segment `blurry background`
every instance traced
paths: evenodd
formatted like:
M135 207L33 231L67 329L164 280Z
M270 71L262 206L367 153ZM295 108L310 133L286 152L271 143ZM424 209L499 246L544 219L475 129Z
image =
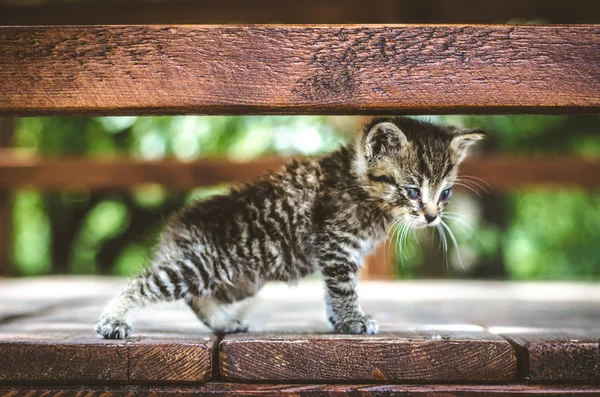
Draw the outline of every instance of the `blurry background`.
M410 236L392 259L390 274L400 278L420 277L538 279L600 279L600 197L597 192L571 187L524 187L501 193L487 186L484 181L477 181L482 187L474 186L475 192L465 189L458 191L449 210L459 215L459 221L449 221L458 243L458 250L451 242L447 258L439 247L437 232L425 231ZM169 158L185 161L212 158L246 161L269 155L317 154L332 150L353 137L364 117L267 116L220 117L210 116L182 116L175 117L31 118L22 118L16 121L13 135L8 143L14 158L55 158L65 156L84 156L88 158L131 158L147 160ZM9 275L35 275L55 273L91 274L96 273L130 275L143 265L166 217L174 210L190 200L226 190L226 186L222 185L175 193L156 184L143 184L124 191L91 190L81 186L73 186L53 193L26 188L11 191L8 204L11 208L9 260ZM597 115L537 116L432 116L427 119L461 126L484 128L490 135L479 150L486 153L535 156L546 154L600 158L600 119Z
M459 220L449 220L458 245L451 243L446 256L436 233L428 231L411 234L379 272L379 276L397 278L596 279L600 277L600 195L588 186L516 186L512 189L495 189L476 179L477 186L457 192L450 209ZM251 161L265 156L324 153L353 138L364 119L360 117L266 116L230 117L188 116L183 117L23 118L0 122L0 162L16 166L30 162L43 165L48 160L65 158L118 160L126 173L128 159L156 161L163 158L186 162L208 159ZM167 215L189 201L227 190L225 185L188 189L166 188L157 184L142 184L123 189L89 188L79 183L60 189L34 189L24 180L21 188L0 188L0 275L23 276L50 274L108 274L131 275L143 266ZM581 0L563 1L509 0L502 2L427 0L316 1L288 2L265 0L250 2L235 0L213 1L86 1L0 0L0 24L235 23L578 23L600 22L599 4ZM600 117L596 115L563 115L465 116L430 116L430 120L486 130L490 136L478 149L481 155L570 156L597 160L600 156Z

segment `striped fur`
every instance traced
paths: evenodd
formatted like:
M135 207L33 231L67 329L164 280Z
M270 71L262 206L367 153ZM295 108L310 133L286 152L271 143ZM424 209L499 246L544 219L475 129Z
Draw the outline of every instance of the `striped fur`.
M215 196L184 208L170 219L154 255L151 267L130 282L124 291L108 304L96 326L96 333L105 338L125 338L132 330L132 316L137 309L151 302L185 300L201 321L217 332L238 332L247 330L247 326L228 312L227 305L253 295L268 281L293 282L316 271L321 271L326 287L327 315L335 331L347 333L377 333L379 324L361 310L356 291L357 273L364 256L383 240L389 225L401 219L414 227L426 226L425 214L437 214L446 202L438 198L442 189L451 186L456 174L456 166L464 157L467 147L483 135L479 132L463 131L404 118L387 118L370 121L355 142L323 157L292 161L280 170L266 175L255 183L236 188L226 195ZM416 201L407 196L407 184L421 190L422 198Z

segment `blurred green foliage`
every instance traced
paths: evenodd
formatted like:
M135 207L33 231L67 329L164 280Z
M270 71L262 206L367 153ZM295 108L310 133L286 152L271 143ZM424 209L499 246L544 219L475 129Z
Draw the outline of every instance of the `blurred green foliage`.
M600 279L600 199L596 192L534 189L517 191L506 196L490 195L481 190L482 198L472 195L458 195L450 210L460 219L450 221L460 249L451 248L447 255L436 251L440 240L430 231L410 235L397 254L399 277L441 276L454 277L505 277L517 279ZM357 117L229 117L187 116L180 117L28 118L20 119L13 143L22 153L49 157L80 155L99 157L126 156L147 159L168 157L183 160L212 157L246 160L269 154L293 155L326 152L351 138L357 130ZM221 186L194 190L185 194L171 193L156 185L134 187L127 193L97 192L75 187L55 194L22 189L14 193L14 234L13 259L16 275L33 275L61 272L85 274L106 273L130 275L144 265L166 216L185 202L224 190ZM484 128L490 134L480 151L528 155L549 154L571 154L590 157L600 156L600 119L594 115L548 116L435 116L434 120L460 126Z

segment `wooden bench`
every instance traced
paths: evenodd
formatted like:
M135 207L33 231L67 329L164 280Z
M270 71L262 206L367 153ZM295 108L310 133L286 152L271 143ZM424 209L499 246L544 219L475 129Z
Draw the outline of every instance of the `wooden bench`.
M371 394L424 395L599 394L598 301L596 287L586 285L562 286L531 299L536 286L482 285L468 296L469 285L403 285L411 292L423 291L422 302L403 294L400 285L365 285L374 291L364 305L381 319L385 333L375 337L351 337L326 334L319 304L289 299L269 317L255 317L266 333L228 336L222 340L203 332L187 312L148 312L153 321L140 321L138 337L126 342L97 341L89 330L100 304L115 287L95 281L49 282L12 282L2 285L0 395L63 394L232 394ZM595 25L569 26L406 26L340 26L25 26L0 28L0 116L53 115L250 114L376 114L600 112L600 27ZM549 178L549 182L571 180L588 186L597 185L598 164L566 159L569 171ZM509 185L502 173L516 168L524 180L539 167L489 161L498 185ZM10 161L1 177L5 186L15 186L18 164ZM44 295L30 305L26 298L36 291L53 291L54 299ZM297 295L321 299L317 288L308 286ZM534 163L557 171L557 162L544 160ZM210 164L190 165L207 171ZM376 291L385 292L386 299L377 299ZM495 299L484 299L497 287ZM269 311L268 303L256 309ZM80 291L69 301L65 296Z
M600 332L600 287L592 284L568 283L460 282L455 281L366 282L361 285L362 306L380 320L382 332L375 336L332 335L323 315L322 284L316 281L304 281L297 288L272 283L252 301L240 305L235 309L245 312L251 328L251 333L229 335L222 338L211 334L184 305L158 305L143 309L139 316L133 337L125 341L106 341L92 337L91 327L106 301L124 285L124 279L67 277L32 280L4 280L0 284L0 396L38 395L46 393L74 396L108 393L119 396L129 393L144 394L206 393L210 395L251 394L307 395L314 391L322 395L396 393L403 395L527 395L595 394L599 393Z

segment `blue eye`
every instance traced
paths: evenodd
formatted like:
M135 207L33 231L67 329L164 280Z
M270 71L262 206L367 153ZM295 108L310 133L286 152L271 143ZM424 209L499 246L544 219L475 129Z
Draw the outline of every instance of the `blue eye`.
M440 201L447 201L451 198L452 194L452 188L448 188L444 190L443 190L440 195Z
M418 188L410 187L405 187L405 189L407 196L411 199L415 200L419 198L420 198L420 192Z

